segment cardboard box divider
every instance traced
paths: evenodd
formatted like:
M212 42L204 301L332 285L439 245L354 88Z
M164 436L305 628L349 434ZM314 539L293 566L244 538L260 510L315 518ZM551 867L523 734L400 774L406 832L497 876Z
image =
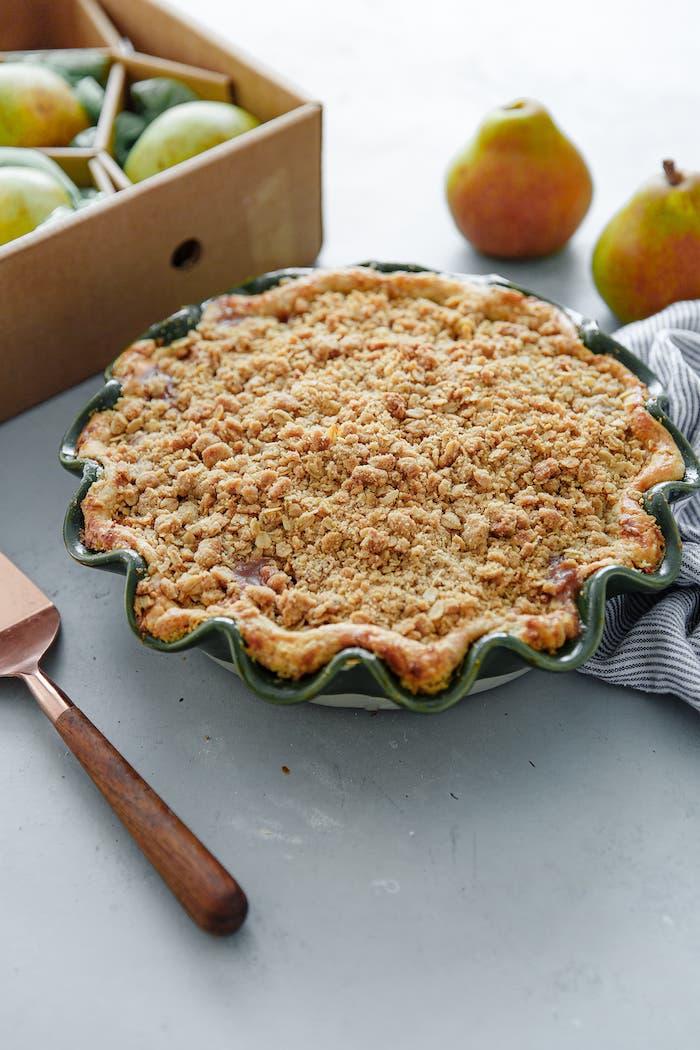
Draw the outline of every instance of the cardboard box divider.
M88 50L92 53L96 53L110 57L116 53L122 54L126 53L123 49L123 43L117 48L104 46L85 48L34 48L11 50L0 50L0 63L8 61L16 60L17 55L25 56L44 55L50 53L66 54L69 52L73 53L77 50ZM2 34L2 27L0 27L0 38L3 39Z
M132 82L153 77L173 78L179 80L204 98L216 101L236 102L235 87L228 75L179 62L175 62L157 57L135 53L124 54L117 52L117 57L126 70L128 82Z
M111 153L106 151L102 151L97 156L97 160L103 170L109 179L114 191L127 190L132 184L121 167L117 163Z
M187 66L215 92L230 81L237 101L265 124L133 186L109 155L104 137L98 150L46 150L75 178L91 181L109 196L64 220L51 223L0 247L0 359L4 376L0 389L0 421L99 371L146 328L186 304L223 292L247 277L272 269L313 263L321 246L321 108L250 58L153 0L68 0L4 0L6 17L0 27L0 49L34 50L52 47L108 47L125 82L125 67L140 79L142 71ZM108 86L113 98L120 96L124 86L112 69ZM110 194L113 181L122 191Z
M90 151L78 150L64 150L62 155L52 157L73 182L80 188L94 188L109 196L114 195L115 189L99 161Z
M110 68L105 89L105 95L98 121L93 152L98 153L107 149L112 138L114 119L122 103L125 75L121 62L113 62Z
M87 160L87 166L95 188L107 196L111 195L116 190L103 166L100 163L99 158L94 157ZM69 170L65 169L71 178L75 181Z

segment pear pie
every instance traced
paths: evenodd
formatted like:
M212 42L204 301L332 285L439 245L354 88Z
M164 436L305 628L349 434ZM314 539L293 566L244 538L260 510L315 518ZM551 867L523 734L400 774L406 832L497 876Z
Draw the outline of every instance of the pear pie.
M581 631L576 599L586 578L602 566L623 565L651 574L663 559L664 541L657 523L643 508L642 494L655 484L684 476L683 460L669 432L644 409L649 393L640 380L613 357L589 351L562 310L514 289L434 274L350 269L314 270L255 295L229 294L208 302L196 327L169 345L143 338L121 354L112 370L123 386L115 406L95 414L82 431L77 452L102 467L83 502L85 544L95 550L134 549L148 566L136 592L135 611L141 631L164 641L177 640L213 616L235 620L249 655L281 676L297 678L318 669L339 651L355 645L378 654L413 692L435 693L446 685L471 644L489 631L508 632L538 650L555 651Z

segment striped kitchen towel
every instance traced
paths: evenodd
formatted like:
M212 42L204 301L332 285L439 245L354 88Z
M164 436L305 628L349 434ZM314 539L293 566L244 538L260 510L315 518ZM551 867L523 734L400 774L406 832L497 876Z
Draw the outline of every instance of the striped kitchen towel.
M580 670L615 684L626 685L650 692L674 694L700 710L700 493L676 505L675 512L683 544L681 571L674 585L660 595L629 594L613 598L606 604L606 618L602 642L594 655ZM675 303L649 319L630 324L614 333L614 337L650 366L662 383L669 397L668 415L688 438L696 453L700 455L700 300Z

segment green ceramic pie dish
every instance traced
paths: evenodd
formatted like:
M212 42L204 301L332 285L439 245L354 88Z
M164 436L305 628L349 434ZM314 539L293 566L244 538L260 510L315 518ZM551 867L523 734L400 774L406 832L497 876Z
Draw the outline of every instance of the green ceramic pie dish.
M673 582L680 568L681 543L670 504L700 489L700 466L687 440L665 416L666 399L659 380L639 359L574 311L560 307L576 326L583 343L594 352L610 354L632 371L651 391L647 409L671 433L683 456L685 471L683 479L658 485L645 494L644 507L655 519L665 539L665 557L654 574L611 565L594 573L586 582L578 598L581 628L580 636L553 654L537 651L510 634L495 631L480 638L470 648L447 688L435 695L415 694L406 689L377 655L355 647L340 652L317 672L297 681L282 679L249 656L233 618L213 617L177 641L167 643L143 633L135 622L134 601L136 586L147 570L144 560L132 550L97 551L87 548L82 541L84 525L81 503L100 470L96 462L81 459L76 452L77 439L91 415L116 404L122 387L107 369L105 383L68 428L60 447L60 461L67 470L82 474L81 483L68 508L64 525L64 540L69 553L80 563L122 573L126 575L125 602L128 624L143 643L161 652L177 652L198 646L217 659L232 665L248 686L266 700L283 705L312 700L322 694L354 694L383 698L414 712L440 712L452 706L476 687L531 666L550 671L570 671L583 665L597 649L603 630L606 598L625 591L652 592L661 590ZM205 303L188 306L150 328L144 337L161 340L164 346L181 337L198 324ZM231 290L239 294L257 294L276 285L281 279L306 275L310 269L283 269L254 278ZM437 272L424 266L374 263L365 264L381 271ZM506 287L516 287L499 276L448 275L453 278Z

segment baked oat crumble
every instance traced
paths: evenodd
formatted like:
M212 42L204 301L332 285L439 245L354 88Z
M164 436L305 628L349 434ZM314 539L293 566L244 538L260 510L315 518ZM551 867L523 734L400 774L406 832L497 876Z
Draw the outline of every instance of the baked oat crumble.
M209 303L197 328L167 347L145 339L126 349L113 367L123 391L115 407L92 416L81 435L77 451L103 468L84 499L85 543L93 549L133 548L145 558L149 573L138 585L135 608L141 630L166 641L178 639L211 616L234 617L251 656L281 675L296 678L317 669L339 650L357 645L380 654L411 690L432 693L444 687L472 642L491 630L508 631L540 650L554 651L580 631L576 599L585 578L603 565L620 564L652 573L663 558L663 539L655 520L642 509L642 493L657 482L683 476L683 460L669 433L643 408L649 391L613 357L591 353L561 310L513 290L428 274L392 273L353 268L310 273L255 296L226 295Z

